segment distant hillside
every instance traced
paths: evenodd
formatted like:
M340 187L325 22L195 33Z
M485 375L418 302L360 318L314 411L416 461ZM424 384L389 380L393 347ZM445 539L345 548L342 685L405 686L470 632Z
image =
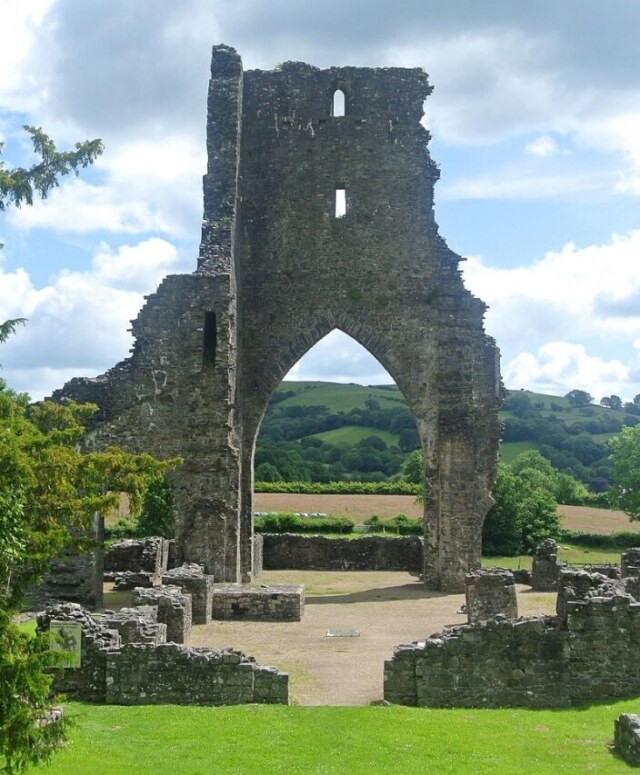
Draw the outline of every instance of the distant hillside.
M407 456L420 446L413 419L401 393L395 385L367 386L321 382L283 382L275 392L264 419L256 452L256 479L270 481L279 479L317 481L339 480L382 481L397 474ZM621 408L607 408L593 404L576 406L567 398L522 391L508 391L501 417L505 424L504 437L499 453L506 463L527 449L537 449L557 467L583 481L594 491L603 491L608 485L610 467L607 457L606 440L620 431L622 425L636 425L640 420L640 405L626 404Z

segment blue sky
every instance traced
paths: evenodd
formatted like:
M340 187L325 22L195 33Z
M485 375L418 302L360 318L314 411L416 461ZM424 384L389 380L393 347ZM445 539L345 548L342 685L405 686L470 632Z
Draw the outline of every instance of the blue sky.
M73 376L96 376L126 356L130 347L129 322L165 274L194 270L202 215L201 178L205 168L206 93L211 45L223 42L237 47L247 68L270 68L289 59L320 65L423 66L436 90L426 103L424 122L433 136L429 150L443 172L436 189L436 218L449 245L468 259L463 266L468 287L490 305L485 324L500 346L505 385L561 395L574 388L588 390L596 399L613 393L627 399L640 392L640 51L640 3L630 0L485 0L365 0L337 1L260 0L0 0L0 137L5 142L4 163L27 164L31 155L21 124L41 125L63 147L85 138L103 137L106 153L86 175L65 180L46 202L0 215L0 318L27 317L30 323L3 347L0 359L7 382L39 399ZM378 364L356 344L334 331L294 368L292 377L374 383L388 381Z

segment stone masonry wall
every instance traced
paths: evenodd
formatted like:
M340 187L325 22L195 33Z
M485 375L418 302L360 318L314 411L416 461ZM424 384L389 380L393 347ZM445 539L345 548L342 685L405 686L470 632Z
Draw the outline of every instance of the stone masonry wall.
M288 703L288 676L278 672L275 668L258 665L253 658L233 649L190 648L173 643L130 643L122 645L118 632L95 620L75 603L49 609L38 617L39 631L47 632L51 620L78 621L82 626L82 662L80 668L57 670L53 673L52 691L65 693L71 699L101 703L130 705L171 704L227 705L245 703ZM147 625L153 625L153 611L138 609L125 614L112 624L119 626L133 619L146 618ZM144 636L151 637L152 633L142 626ZM153 636L163 635L157 628Z
M389 537L365 536L356 539L334 538L288 534L263 534L263 564L265 570L293 569L298 570L378 570L405 571L417 575L422 572L422 541L416 536Z
M184 458L184 464L172 473L177 511L177 562L197 562L218 581L249 582L253 572L252 511L253 457L260 424L273 391L297 360L331 330L340 329L368 349L394 379L408 402L425 452L425 534L423 576L428 586L462 592L465 574L480 567L482 521L491 505L490 490L496 473L501 392L498 349L482 328L486 306L464 287L458 257L440 236L433 212L433 187L440 174L427 149L430 136L421 122L424 100L432 92L426 73L417 68L319 68L291 61L272 71L244 70L238 52L223 45L213 47L207 113L207 172L203 180L204 206L201 246L195 273L166 277L133 323L134 346L131 356L95 380L72 380L55 398L74 397L97 401L101 409L84 445L89 449L116 443L129 450ZM345 93L345 116L334 115L331 102L337 89ZM338 218L334 206L338 192L346 192L346 213Z
M177 644L169 643L155 647L138 644L127 645L107 655L106 668L108 677L106 697L107 704L133 705L162 704L192 705L232 705L246 703L288 703L288 675L279 673L275 668L261 667L241 652L231 649L186 648Z
M557 607L565 613L558 617L539 617L517 620L494 620L478 626L468 625L448 628L426 640L397 648L392 659L385 663L385 699L394 703L434 707L496 707L501 706L564 707L587 701L594 701L640 694L640 604L619 590L612 590L603 576L589 583L581 578L565 584L574 591ZM584 590L584 595L573 595L578 587Z
M113 543L105 554L104 566L105 578L110 581L115 574L125 572L137 573L144 572L150 574L153 583L158 583L163 572L167 570L169 548L165 539L158 537L146 537L141 539L126 539Z
M465 597L468 622L474 624L488 621L498 615L508 618L517 618L518 613L514 574L510 571L498 568L480 570L466 576L466 590Z
M80 553L68 550L51 562L49 571L40 582L28 591L27 600L28 606L35 609L55 602L74 602L90 609L101 608L103 601L103 573L104 553L102 547L104 536L104 522L102 517L98 515L84 537L94 545Z
M212 618L222 620L237 619L267 621L300 621L304 612L305 599L303 586L288 586L284 585L252 587L242 585L214 586L212 605Z

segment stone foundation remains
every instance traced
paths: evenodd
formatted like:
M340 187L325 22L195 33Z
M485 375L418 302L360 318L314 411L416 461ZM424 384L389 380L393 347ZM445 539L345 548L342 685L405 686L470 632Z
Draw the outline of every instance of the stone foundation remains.
M157 608L157 620L167 625L167 641L177 643L186 643L190 635L192 624L192 605L191 596L182 592L179 586L161 586L152 589L142 588L134 588L132 595L132 606L152 606Z
M495 619L485 624L449 627L425 641L397 647L391 660L385 663L385 699L398 704L437 707L565 707L579 703L640 694L640 603L624 592L621 585L599 574L563 570L561 574L556 617L537 617L515 620Z
M557 542L552 539L546 539L537 546L533 557L531 577L531 585L534 590L539 591L557 591L560 572L564 565L557 560Z
M466 609L469 624L478 624L489 621L497 616L509 618L517 618L518 614L515 582L513 574L508 570L497 568L480 570L466 576Z
M300 621L303 615L305 599L303 586L287 586L283 585L273 586L250 587L243 585L220 585L214 587L213 596L212 618L222 620L238 619L272 621Z
M614 751L627 763L636 767L640 766L640 716L633 714L622 714L614 721Z
M49 573L43 577L42 581L31 589L26 596L28 607L35 610L46 605L64 601L75 602L89 609L101 608L103 604L103 573L104 553L102 549L102 543L104 539L104 522L102 516L96 515L92 526L83 537L93 545L82 553L67 551L60 557L51 562Z
M102 703L127 705L170 704L228 705L246 703L288 703L288 676L272 668L258 665L254 659L232 649L187 648L173 643L131 643L123 645L118 632L95 620L77 604L65 604L38 614L38 630L47 632L51 620L77 621L82 625L81 668L56 670L53 675L52 691L65 694L71 699Z
M282 570L286 569L303 570L370 570L406 571L414 575L420 575L423 563L423 541L417 536L390 537L374 536L365 536L354 539L340 538L330 538L318 535L280 534L263 534L263 564L265 570Z
M202 568L196 564L185 564L163 574L162 585L174 585L191 596L192 604L192 619L194 624L206 624L211 621L212 601L214 590L214 576L204 574Z
M154 606L140 606L133 608L123 608L116 612L108 612L94 615L94 619L108 629L116 630L120 636L122 645L133 643L156 645L167 642L167 624L157 621L158 613L158 608Z
M167 570L169 555L169 542L160 537L147 537L140 539L127 539L119 541L111 545L105 554L104 565L104 578L108 581L115 581L118 574L145 574L150 583L143 586L152 586L160 582L161 576Z

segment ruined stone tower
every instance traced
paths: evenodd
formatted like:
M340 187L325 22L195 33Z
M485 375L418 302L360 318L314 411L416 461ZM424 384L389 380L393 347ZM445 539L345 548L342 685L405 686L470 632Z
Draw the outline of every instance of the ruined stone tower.
M111 443L161 456L182 456L185 464L175 473L179 553L184 560L201 563L219 580L247 580L251 577L253 455L260 424L271 395L289 369L322 337L337 327L365 346L394 378L413 413L425 452L425 583L446 590L464 589L464 573L479 566L482 522L491 502L489 492L495 475L499 430L500 385L497 348L482 328L485 305L464 288L458 267L460 259L439 236L433 213L433 188L439 174L427 151L428 133L420 123L424 101L431 89L422 69L318 68L290 61L274 71L243 71L239 54L224 45L213 48L207 122L208 169L204 179L204 218L198 267L193 274L168 276L148 300L132 327L136 343L130 357L96 380L74 380L56 395L96 401L102 410L87 443L101 446Z

